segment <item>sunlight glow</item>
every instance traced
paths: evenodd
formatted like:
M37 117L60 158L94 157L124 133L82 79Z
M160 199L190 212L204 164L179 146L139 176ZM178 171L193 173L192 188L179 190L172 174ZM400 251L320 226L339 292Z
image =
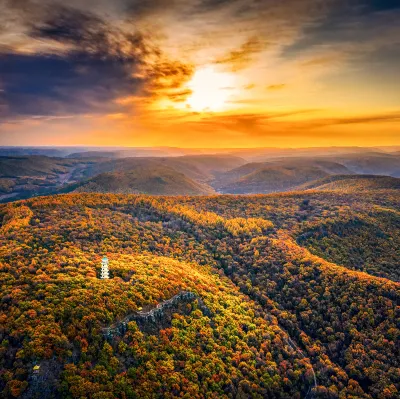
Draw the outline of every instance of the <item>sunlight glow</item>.
M192 94L187 100L186 104L192 109L197 112L206 111L220 111L225 109L227 105L227 102L231 96L235 81L233 74L216 71L213 67L206 67L196 71L188 85L188 88L192 90Z

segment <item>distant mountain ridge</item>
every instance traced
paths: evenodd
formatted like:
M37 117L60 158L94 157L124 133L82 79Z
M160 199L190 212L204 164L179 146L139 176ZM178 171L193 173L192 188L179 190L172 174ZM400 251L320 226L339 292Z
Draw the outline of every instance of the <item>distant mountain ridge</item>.
M344 174L349 174L352 172L341 164L330 161L320 160L289 159L260 163L249 163L227 172L219 175L212 184L220 193L245 194L268 193L291 190L299 185L331 175L339 173Z
M180 155L186 151L179 149L160 148L148 149L111 149L102 151L81 149L77 152L70 154L65 157L51 157L43 155L0 156L0 202L4 202L36 196L63 192L82 191L108 193L148 193L154 195L196 195L219 194L264 194L307 189L309 183L314 189L329 190L347 190L372 186L382 189L397 185L396 180L387 179L374 182L370 180L330 178L334 176L359 175L374 175L394 177L400 177L400 156L395 150L390 153L373 149L358 149L352 153L342 153L343 149L336 148L326 149L300 149L297 153L291 150L267 149L273 156L262 162L251 162L255 154L259 154L264 150L233 150L229 153L222 150L220 154L200 154L188 149L186 155ZM136 156L147 152L151 152L154 156ZM173 156L158 156L165 153L174 154ZM247 159L237 156L239 154L247 155ZM30 152L41 152L30 148ZM317 156L306 156L306 152ZM282 157L284 153L292 156Z
M347 191L351 192L355 191L389 189L393 189L400 190L400 178L390 177L391 176L368 175L332 175L297 187L298 190L308 190L331 191Z
M336 156L350 154L365 154L369 152L375 152L381 154L400 154L400 146L386 146L364 147L355 146L339 147L314 147L292 148L261 147L259 148L185 148L161 146L157 147L119 147L113 146L109 147L105 146L100 147L92 146L36 146L34 147L0 146L0 156L17 156L42 155L52 157L58 156L59 157L80 158L96 156L96 154L107 153L114 158L139 157L172 157L190 155L228 155L237 156L245 159L249 162L263 162L274 158L291 157L300 157L304 158L315 157Z
M318 168L312 167L304 167L300 169L296 169L291 167L279 166L273 166L275 165L265 167L246 175L231 183L220 188L220 192L233 194L260 193L264 194L273 192L286 191L298 185L311 180L319 179L328 175L327 173Z
M79 192L115 193L130 194L170 195L203 195L212 194L213 190L209 187L203 184L194 181L183 174L169 167L147 166L149 167L138 167L134 170L126 171L108 172L100 174L86 182L82 183L72 191Z

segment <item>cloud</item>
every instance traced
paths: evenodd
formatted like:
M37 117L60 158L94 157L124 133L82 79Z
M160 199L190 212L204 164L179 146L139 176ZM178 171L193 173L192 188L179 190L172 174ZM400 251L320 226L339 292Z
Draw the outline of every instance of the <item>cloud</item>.
M171 125L173 129L181 130L183 129L202 132L213 132L212 134L216 136L227 134L231 134L237 137L246 137L250 140L263 140L269 137L299 137L310 138L325 137L329 138L332 134L327 134L327 129L333 128L334 136L349 135L349 131L343 129L347 125L357 124L365 126L370 126L375 124L390 123L398 124L400 121L400 112L384 114L362 115L358 115L342 118L326 118L320 117L318 118L314 117L324 111L316 109L303 109L284 112L258 113L214 114L204 115L199 118L191 120L184 120L175 124L173 120ZM357 130L354 130L354 136L357 136Z
M94 121L105 115L119 115L111 121L133 121L144 126L149 119L159 124L160 135L175 134L173 128L167 134L161 114L166 113L186 135L194 125L210 130L210 138L219 131L252 139L264 138L273 132L304 131L312 128L314 136L335 128L344 130L351 125L380 124L383 130L398 122L387 110L396 109L399 89L396 79L400 60L400 24L400 3L395 0L154 0L0 0L0 122L33 119L37 121L62 120L66 116ZM235 115L208 115L206 119L191 115L184 103L192 93L187 83L197 69L210 66L231 75L237 90L226 103L226 110ZM321 104L328 109L362 110L363 106L376 110L377 114L364 117L311 119L285 117L269 113L268 109L318 108ZM184 120L192 118L191 125L178 125ZM155 129L146 129L151 137Z
M241 45L239 49L233 50L229 52L225 55L220 58L216 59L215 64L226 64L232 71L236 71L240 70L244 68L251 63L253 56L263 50L265 46L259 39L255 37L250 37L246 42Z
M172 61L168 59L164 59L160 56L155 63L149 64L146 69L146 75L149 80L145 92L154 96L164 96L174 98L178 95L181 96L190 94L190 91L181 87L190 79L193 74L193 67L189 64L178 61Z
M388 113L378 114L373 114L357 116L346 117L340 118L331 118L315 120L311 120L306 123L308 124L307 128L319 128L331 126L362 124L390 123L400 123L400 111Z
M178 90L182 84L192 73L191 67L181 62L168 59L158 46L154 44L149 36L137 31L131 32L122 31L92 13L62 6L55 6L47 9L43 19L29 24L29 35L32 40L58 43L61 51L46 53L20 53L9 49L0 53L0 82L2 89L0 93L0 117L32 115L51 115L117 112L119 106L115 100L130 95L150 96L162 91Z
M234 5L242 3L240 0L200 0L196 5L196 9L200 12L210 12L210 11L214 12L220 9L233 4Z
M190 1L180 0L154 0L150 1L146 0L127 0L125 3L125 10L129 18L136 20L150 16L152 16L160 12L168 12L172 10L181 9L185 7L185 4L190 6Z
M169 93L167 96L171 101L176 102L182 102L186 101L188 97L192 94L192 90L190 89L181 89L181 90Z
M275 84L273 85L269 85L267 88L267 90L272 91L276 91L285 89L288 86L285 84Z
M296 40L284 49L283 55L287 58L296 57L306 51L311 51L320 48L341 48L344 52L354 56L369 55L378 48L385 47L389 48L400 44L400 27L397 22L400 16L400 2L393 0L382 1L378 0L361 0L341 1L337 0L332 8L324 15L316 19L312 23L303 26L302 33Z
M317 111L308 109L306 110L296 110L284 112L258 113L227 114L222 115L214 114L203 117L195 123L199 125L212 127L227 128L233 130L245 132L249 135L259 134L265 127L270 127L272 123L279 124L287 118L294 117L299 115L313 113Z

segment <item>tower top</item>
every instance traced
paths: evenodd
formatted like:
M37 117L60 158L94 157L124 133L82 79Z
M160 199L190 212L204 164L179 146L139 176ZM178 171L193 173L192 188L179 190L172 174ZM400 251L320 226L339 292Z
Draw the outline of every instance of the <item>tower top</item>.
M102 260L105 261L109 260L108 259L107 256L103 256Z

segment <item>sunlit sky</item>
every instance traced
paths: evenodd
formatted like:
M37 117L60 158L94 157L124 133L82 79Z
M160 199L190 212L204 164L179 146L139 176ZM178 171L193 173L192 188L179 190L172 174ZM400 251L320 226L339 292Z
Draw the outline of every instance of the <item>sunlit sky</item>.
M0 145L59 145L217 147L294 147L344 145L400 145L400 0L388 0L107 0L0 0Z

